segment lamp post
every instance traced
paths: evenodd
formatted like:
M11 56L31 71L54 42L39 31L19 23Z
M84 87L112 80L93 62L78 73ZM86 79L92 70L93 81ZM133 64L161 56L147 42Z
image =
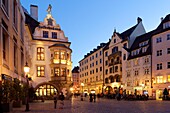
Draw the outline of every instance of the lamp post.
M83 101L83 91L84 83L81 83L82 89L81 101Z
M27 92L26 99L26 107L25 111L30 111L29 108L29 85L28 74L30 69L27 62L26 61L26 65L24 67L24 71L26 76L27 84L27 90L26 94Z

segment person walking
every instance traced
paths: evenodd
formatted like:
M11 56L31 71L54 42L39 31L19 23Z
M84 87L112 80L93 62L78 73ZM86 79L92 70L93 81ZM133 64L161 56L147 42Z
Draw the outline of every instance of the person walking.
M54 109L58 108L57 107L57 95L58 94L54 93Z
M65 98L63 94L63 92L61 92L59 96L60 103L59 108L59 109L63 109L64 107L64 98Z
M94 102L96 102L96 94L95 93L93 94L94 98Z

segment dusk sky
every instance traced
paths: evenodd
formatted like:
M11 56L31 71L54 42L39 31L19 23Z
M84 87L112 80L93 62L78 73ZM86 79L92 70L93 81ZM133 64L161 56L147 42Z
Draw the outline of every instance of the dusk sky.
M113 33L115 27L117 32L122 32L133 26L137 23L137 17L141 17L146 31L147 32L154 29L158 26L161 21L160 18L165 16L170 13L170 0L21 0L22 5L30 12L30 4L37 5L39 9L39 15L38 20L43 21L46 16L47 12L48 5L51 4L52 6L52 14L56 21L64 32L66 37L67 37L71 43L71 48L73 51L72 55L73 67L79 65L78 62L83 59L86 54L98 46L101 42L108 42Z

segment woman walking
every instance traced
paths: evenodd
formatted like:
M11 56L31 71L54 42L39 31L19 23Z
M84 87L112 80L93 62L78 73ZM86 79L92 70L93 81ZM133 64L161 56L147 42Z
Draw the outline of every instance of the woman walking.
M64 96L62 92L61 92L59 96L60 103L59 108L59 109L63 109L64 105Z
M57 106L57 95L58 94L54 93L54 106L55 110Z

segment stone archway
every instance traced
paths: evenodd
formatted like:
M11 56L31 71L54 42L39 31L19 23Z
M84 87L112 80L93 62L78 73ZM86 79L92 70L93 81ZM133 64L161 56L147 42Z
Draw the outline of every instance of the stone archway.
M44 82L39 84L35 87L35 92L38 97L44 97L46 99L52 99L53 98L53 94L55 93L59 93L59 88L54 84L48 82Z

